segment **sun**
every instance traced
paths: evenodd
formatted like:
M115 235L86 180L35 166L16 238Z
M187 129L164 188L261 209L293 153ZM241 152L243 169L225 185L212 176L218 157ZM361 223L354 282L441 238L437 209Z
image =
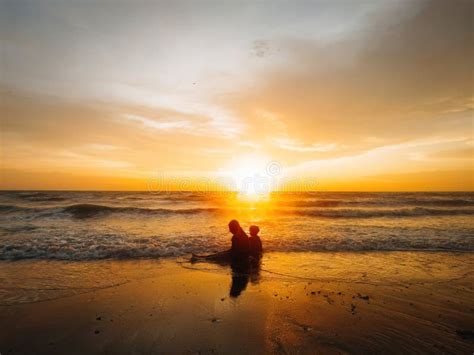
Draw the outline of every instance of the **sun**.
M248 200L250 201L267 199L274 186L272 177L268 173L268 165L272 160L263 155L255 154L241 155L232 160L226 170L233 182L234 188L238 193L239 198L242 200Z

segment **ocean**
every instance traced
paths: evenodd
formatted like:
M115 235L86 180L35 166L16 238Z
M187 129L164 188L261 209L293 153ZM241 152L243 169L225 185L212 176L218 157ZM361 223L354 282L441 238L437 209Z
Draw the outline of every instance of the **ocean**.
M157 258L184 256L194 253L209 253L229 248L230 240L227 224L230 219L238 219L246 231L251 224L259 225L265 250L282 252L341 251L451 251L474 252L474 192L438 193L378 193L342 192L274 193L262 200L242 199L237 193L171 192L86 192L34 191L2 191L0 195L0 260L36 259L51 260L79 260Z

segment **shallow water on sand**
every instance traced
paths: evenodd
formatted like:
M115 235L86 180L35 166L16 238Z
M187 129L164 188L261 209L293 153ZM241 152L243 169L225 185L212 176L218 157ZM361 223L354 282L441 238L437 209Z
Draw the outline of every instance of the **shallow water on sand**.
M446 252L281 252L265 254L260 266L247 275L235 272L227 265L189 262L189 258L162 258L158 259L73 261L44 260L0 261L0 276L3 286L8 287L0 297L3 303L0 307L0 348L16 353L86 354L99 353L172 353L237 354L286 353L290 354L391 353L469 353L472 348L474 254Z
M265 254L257 268L246 270L256 281L265 281L274 280L284 282L335 282L355 285L362 284L377 286L400 286L408 282L412 285L433 285L471 277L474 273L474 253L438 252L275 252ZM54 260L25 260L12 262L4 261L0 262L0 306L37 302L71 296L117 286L138 280L149 279L162 275L163 259L144 259L132 260L121 260L66 261ZM181 269L217 274L230 275L232 271L229 265L204 262L191 263L188 257L180 257L167 259Z

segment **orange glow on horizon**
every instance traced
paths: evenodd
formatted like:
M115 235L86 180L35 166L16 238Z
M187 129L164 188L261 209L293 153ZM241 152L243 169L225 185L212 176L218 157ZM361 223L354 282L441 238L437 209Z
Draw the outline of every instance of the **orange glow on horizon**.
M474 191L474 156L472 70L472 10L469 1L385 1L360 4L317 1L292 8L291 2L277 3L268 11L265 1L248 8L228 1L210 11L189 1L177 7L166 2L140 2L132 6L141 21L126 21L128 4L86 2L80 12L71 1L53 9L51 4L19 3L0 5L4 17L7 45L1 86L0 189L107 190L245 190L251 195L268 193L275 190L428 191ZM286 180L279 184L269 184L268 192L253 191L261 178ZM236 187L219 179L234 178ZM104 21L85 21L98 15ZM34 16L40 6L44 16ZM159 23L159 36L154 30ZM427 62L424 57L437 58Z

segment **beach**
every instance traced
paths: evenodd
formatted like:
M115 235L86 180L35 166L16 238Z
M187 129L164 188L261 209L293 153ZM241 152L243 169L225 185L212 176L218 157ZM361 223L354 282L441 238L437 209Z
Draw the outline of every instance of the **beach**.
M0 354L86 354L204 354L279 353L283 354L346 353L472 353L474 322L473 282L474 258L473 193L335 193L331 192L273 193L266 199L247 200L234 193L170 192L3 191L0 197ZM251 224L259 226L265 254L259 263L251 263L243 266L191 261L191 253L206 254L229 249L231 237L227 223L237 218L246 232Z
M370 0L222 1L0 0L1 45L0 194L0 355L232 354L459 354L474 355L474 189L473 0Z
M287 354L342 353L472 353L474 320L473 274L474 256L470 253L416 252L275 252L264 255L261 264L246 275L233 273L229 266L209 263L191 263L187 257L162 259L77 261L37 260L1 261L0 276L2 282L0 316L0 353L5 354L49 353L95 354L190 353L198 354L277 353Z

